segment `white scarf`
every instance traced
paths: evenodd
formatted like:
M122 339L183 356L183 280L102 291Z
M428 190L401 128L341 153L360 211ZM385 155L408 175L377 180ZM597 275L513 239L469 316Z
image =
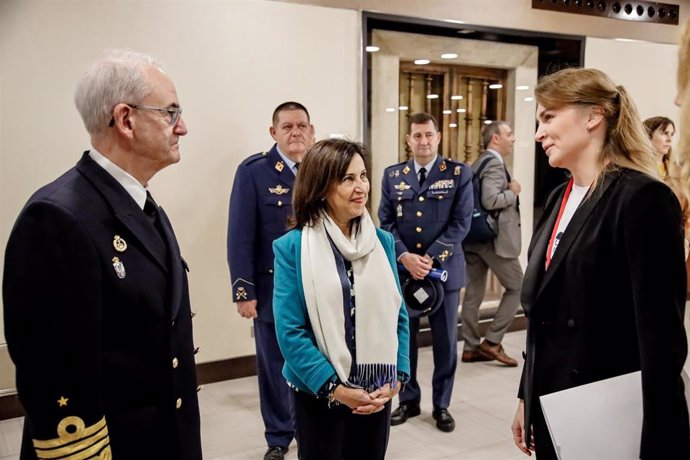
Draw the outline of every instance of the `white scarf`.
M397 381L398 317L402 300L386 253L376 234L376 229L369 214L365 209L356 235L349 240L326 213L313 227L304 226L301 239L301 268L304 292L309 317L319 349L333 365L341 382L352 387L359 387L372 391L388 383L392 385ZM352 363L352 357L346 345L343 297L342 285L329 237L345 259L352 263L356 304L355 325L355 335L357 367L353 376L349 376Z

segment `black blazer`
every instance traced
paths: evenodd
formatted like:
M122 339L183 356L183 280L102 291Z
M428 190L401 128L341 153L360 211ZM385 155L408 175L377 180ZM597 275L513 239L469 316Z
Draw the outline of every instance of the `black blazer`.
M191 317L186 268L169 221L161 209L161 221L167 243L135 202L119 183L85 153L74 169L37 191L21 212L10 235L5 258L3 289L6 339L16 370L18 395L26 412L21 459L37 458L33 446L55 453L60 448L65 455L90 445L97 452L110 447L114 459L149 459L154 458L201 459L200 429ZM73 426L66 431L84 444L70 442L59 423Z
M530 243L521 299L528 321L526 358L518 396L525 401L526 439L530 439L530 419L541 395L636 371L642 369L643 423L641 458L690 458L690 440L687 410L680 373L687 353L687 346L682 322L685 302L685 278L682 217L678 200L667 186L639 172L624 169L605 175L593 193L579 207L565 231L549 267L545 271L545 257L548 244L564 194L565 184L552 192Z

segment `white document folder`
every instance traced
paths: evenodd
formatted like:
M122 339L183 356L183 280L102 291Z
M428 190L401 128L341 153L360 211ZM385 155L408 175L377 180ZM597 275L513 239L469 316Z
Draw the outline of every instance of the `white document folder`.
M632 373L541 396L540 401L543 413L559 460L633 460L639 458L643 412L642 407L641 372ZM686 401L690 401L690 381L684 371L683 378L685 383Z
M629 460L639 459L642 422L641 374L639 371L541 396L540 401L543 413L559 460L592 460L596 459Z

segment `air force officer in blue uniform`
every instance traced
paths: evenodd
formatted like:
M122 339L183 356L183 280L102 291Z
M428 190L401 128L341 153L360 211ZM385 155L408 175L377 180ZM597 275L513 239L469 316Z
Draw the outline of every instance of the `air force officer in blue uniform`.
M292 194L297 168L304 155L314 142L314 129L307 110L303 105L296 102L285 102L275 109L269 131L276 143L268 152L254 154L241 163L237 170L230 199L227 252L232 281L232 294L240 316L254 320L254 330L261 411L265 427L265 435L268 447L264 460L279 460L283 458L295 434L289 406L289 389L282 375L283 359L276 338L272 305L273 285L273 241L286 233L288 218L292 212Z
M436 119L431 114L419 113L410 117L406 140L415 158L386 168L382 183L382 196L379 211L380 227L394 234L397 260L406 268L407 273L401 273L401 283L409 276L418 279L424 278L434 266L448 271L448 278L444 286L444 305L429 316L433 339L434 369L432 383L433 416L439 430L449 432L454 430L455 422L448 410L452 392L457 361L457 315L459 303L459 293L465 282L465 262L461 244L469 229L473 202L470 167L461 163L440 157L437 153L441 137ZM420 414L421 391L416 377L417 359L416 335L419 329L419 317L410 317L410 357L412 374L409 382L400 394L400 405L392 414L392 425L402 424L409 418Z

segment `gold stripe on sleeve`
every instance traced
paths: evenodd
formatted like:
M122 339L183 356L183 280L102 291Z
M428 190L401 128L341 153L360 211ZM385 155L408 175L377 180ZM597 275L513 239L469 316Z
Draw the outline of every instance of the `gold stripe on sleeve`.
M107 459L111 458L107 425L104 417L92 426L86 427L82 419L75 416L65 417L58 425L57 430L58 437L50 440L33 440L33 444L39 459L61 459L78 460L90 458Z

